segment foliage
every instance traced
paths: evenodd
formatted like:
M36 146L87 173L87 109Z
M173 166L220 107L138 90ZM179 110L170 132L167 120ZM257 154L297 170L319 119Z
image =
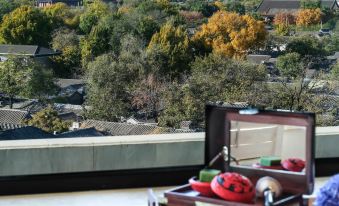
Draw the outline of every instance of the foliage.
M278 35L285 36L289 35L291 31L291 26L290 26L287 24L278 24L276 27L276 32Z
M309 56L324 56L326 55L326 51L323 48L323 46L320 40L313 36L302 36L300 37L294 38L287 44L286 48L286 52L289 53L294 52L299 53L302 57Z
M307 26L311 25L318 24L321 22L322 13L320 9L318 8L316 9L302 9L297 12L296 17L296 24L299 26Z
M2 23L0 27L0 43L10 44L43 45L47 45L51 37L51 32L52 26L49 19L46 14L35 8L27 6L21 6L10 13L4 16Z
M338 34L334 34L328 37L325 37L322 39L322 43L324 47L324 48L327 52L327 53L331 54L337 51L339 51L339 36Z
M53 62L53 66L54 72L57 77L66 78L73 78L76 76L81 74L81 71L77 71L80 65L81 59L80 46L79 39L75 32L75 31L63 28L56 30L53 34L53 38L51 43L52 49L58 50L62 52L62 54L51 58Z
M52 70L37 62L33 60L28 60L25 62L29 62L27 66L28 66L29 70L28 69L27 83L23 89L22 90L22 95L26 97L33 98L37 98L41 100L47 98L48 95L52 95L56 93L56 87L54 83L54 76Z
M54 86L53 81L52 74L49 70L45 69L39 64L28 58L18 57L10 57L4 62L0 63L0 85L1 91L10 99L12 108L12 101L15 96L19 95L27 97L33 97L42 98L45 94L49 94L53 93Z
M60 3L52 4L42 9L51 20L54 28L58 28L62 26L66 26L70 28L76 28L79 24L79 16L74 8L73 10L64 3L58 2Z
M110 42L112 37L111 34L113 27L110 23L110 16L108 16L104 18L100 20L100 21L97 25L93 27L88 35L81 39L81 51L82 65L85 69L88 63L88 62L94 60L94 58L102 54L107 52L111 49Z
M321 7L321 3L320 0L301 0L300 3L301 8L304 9L314 9L319 8Z
M0 23L2 19L2 17L6 14L7 14L11 12L18 7L25 5L29 6L33 6L34 1L28 0L0 0Z
M213 50L214 53L221 54L230 57L244 57L248 50L262 46L265 41L267 34L263 22L257 21L251 17L247 15L242 16L235 13L230 13L223 11L219 11L209 18L208 23L201 26L200 30L195 34L194 39L197 42L202 42L206 50Z
M153 52L156 50L163 56L165 60L164 65L164 69L163 70L165 75L169 75L173 77L178 77L181 73L189 70L189 63L192 58L191 53L190 43L188 35L185 29L182 26L176 27L170 22L168 22L162 27L161 27L160 31L154 34L148 46L148 52Z
M336 63L336 64L332 66L330 73L330 77L334 80L337 80L338 82L339 78L339 63Z
M254 88L257 81L262 81L265 77L265 70L261 67L254 66L244 62L233 60L223 56L214 54L210 54L209 56L203 58L198 57L192 64L192 75L185 84L179 85L174 85L167 90L164 97L164 110L159 119L159 124L169 126L173 126L178 127L180 121L187 120L191 120L199 124L204 121L204 106L209 101L215 102L222 101L231 103L241 101L247 101L255 104L257 94Z
M84 13L81 14L80 19L79 26L82 32L86 33L84 34L89 34L93 26L94 26L97 24L101 17L103 17L109 14L109 6L100 0L94 0L93 3L87 5L86 4Z
M131 92L135 80L137 80L140 73L144 67L141 55L144 51L139 48L140 42L135 38L129 35L122 38L122 48L120 55L117 59L113 58L111 55L105 54L98 57L94 61L89 63L86 72L85 77L87 84L87 94L86 104L91 107L87 114L89 118L111 121L115 121L119 120L121 116L127 116L128 112L131 107Z
M229 0L228 2L227 0L226 7L225 5L227 11L231 12L235 12L239 14L244 15L246 12L245 6L241 3L239 1L233 0Z
M293 14L285 12L281 12L281 13L276 14L274 18L274 24L278 25L283 24L295 24L295 18Z
M47 132L64 132L69 130L67 129L71 126L70 122L62 121L58 116L58 114L56 110L55 110L50 106L40 111L34 115L33 115L32 119L31 119L24 123L28 124L27 125L36 127L41 129Z
M212 16L213 13L217 11L217 7L215 5L211 4L204 0L187 0L186 3L188 7L188 10L193 11L201 12L205 17L209 17Z
M276 65L282 76L284 76L288 78L292 78L294 79L303 75L304 70L304 66L302 62L300 54L296 53L287 53L287 54L279 56L277 59L277 61Z

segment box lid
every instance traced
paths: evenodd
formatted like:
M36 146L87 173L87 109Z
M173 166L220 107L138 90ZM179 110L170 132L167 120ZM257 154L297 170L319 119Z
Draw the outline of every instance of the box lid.
M311 194L314 186L314 151L315 117L314 113L303 113L253 109L245 108L229 107L214 105L206 105L206 130L205 153L205 165L214 164L210 167L226 171L233 172L237 172L250 178L255 185L259 178L269 176L278 180L283 187L285 192L300 194ZM264 161L266 156L280 158L283 162L289 160L302 159L305 163L305 167L303 171L299 172L292 172L281 167L281 162L274 161L267 157L266 160L274 166L278 166L279 169L272 167L268 168L260 164L260 160ZM223 158L219 158L222 154Z

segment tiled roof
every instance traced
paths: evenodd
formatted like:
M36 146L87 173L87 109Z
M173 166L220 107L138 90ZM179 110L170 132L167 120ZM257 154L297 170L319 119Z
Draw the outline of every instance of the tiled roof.
M84 80L80 79L56 79L55 83L58 87L62 88L66 88L72 86L73 88L78 89L84 85Z
M24 119L28 119L31 118L29 112L20 110L10 109L0 109L0 127L3 129L8 129L17 128L22 126L22 122Z
M104 136L103 134L98 131L93 127L92 128L78 129L80 130L71 131L59 134L54 137L60 138L64 138L79 137L91 137Z
M84 128L95 127L97 130L108 133L108 135L114 136L129 135L139 135L156 134L169 133L174 132L169 128L165 128L151 125L133 124L122 123L114 122L110 122L94 120L86 120L81 124L81 128Z
M53 138L54 136L55 135L46 132L38 128L31 126L25 126L25 127L14 129L8 130L1 133L0 134L0 140L9 140L36 139Z
M36 57L45 56L49 56L58 55L62 53L53 50L35 45L12 45L0 44L0 55L19 55Z
M300 0L263 0L259 6L257 10L259 13L267 15L274 15L281 12L288 12L293 13L297 11L301 7L300 2ZM338 2L335 0L322 0L321 2L321 6L331 8L335 7L337 10L338 6Z
M271 57L270 55L259 55L249 54L251 55L247 55L247 60L252 63L256 64L260 64L264 62L268 62Z

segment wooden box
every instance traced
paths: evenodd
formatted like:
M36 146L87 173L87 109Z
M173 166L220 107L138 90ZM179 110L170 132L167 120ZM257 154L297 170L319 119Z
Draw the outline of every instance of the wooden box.
M280 197L275 199L274 205L302 204L302 194L312 194L314 183L314 149L315 115L312 113L303 113L276 111L261 110L244 108L226 107L213 105L206 105L206 128L205 151L205 166L211 164L211 161L223 151L224 156L216 160L210 168L220 169L223 172L237 172L249 178L252 182L254 187L259 178L266 176L272 177L279 181L283 189L283 193ZM217 197L205 197L190 188L192 187L188 184L172 189L165 193L169 206L202 205L223 205L227 206L240 205L263 205L263 198L256 197L252 204L227 201ZM293 172L281 169L268 169L258 168L254 166L260 159L260 157L269 155L278 156L282 159L291 158L302 158L305 162L305 169L301 172ZM239 165L232 161L234 158Z

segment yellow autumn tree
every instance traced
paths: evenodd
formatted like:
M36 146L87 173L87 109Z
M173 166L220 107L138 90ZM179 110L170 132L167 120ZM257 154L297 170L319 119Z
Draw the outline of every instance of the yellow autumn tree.
M190 43L187 31L181 26L174 26L172 22L168 22L162 26L159 32L155 33L152 37L147 49L148 54L152 55L161 56L163 66L162 67L164 74L169 74L174 77L178 76L181 73L189 69L189 65L188 65L191 60L192 56L190 48Z
M296 24L299 26L306 26L310 25L319 24L321 20L322 14L321 10L318 8L316 9L302 9L297 12L296 19Z
M209 18L208 23L202 25L199 31L193 36L193 41L202 43L204 47L208 50L212 50L213 53L221 54L230 57L239 58L243 58L250 49L256 48L262 46L267 36L267 32L262 21L257 21L252 17L248 15L240 15L236 13L232 13L224 11L217 11L213 16Z

